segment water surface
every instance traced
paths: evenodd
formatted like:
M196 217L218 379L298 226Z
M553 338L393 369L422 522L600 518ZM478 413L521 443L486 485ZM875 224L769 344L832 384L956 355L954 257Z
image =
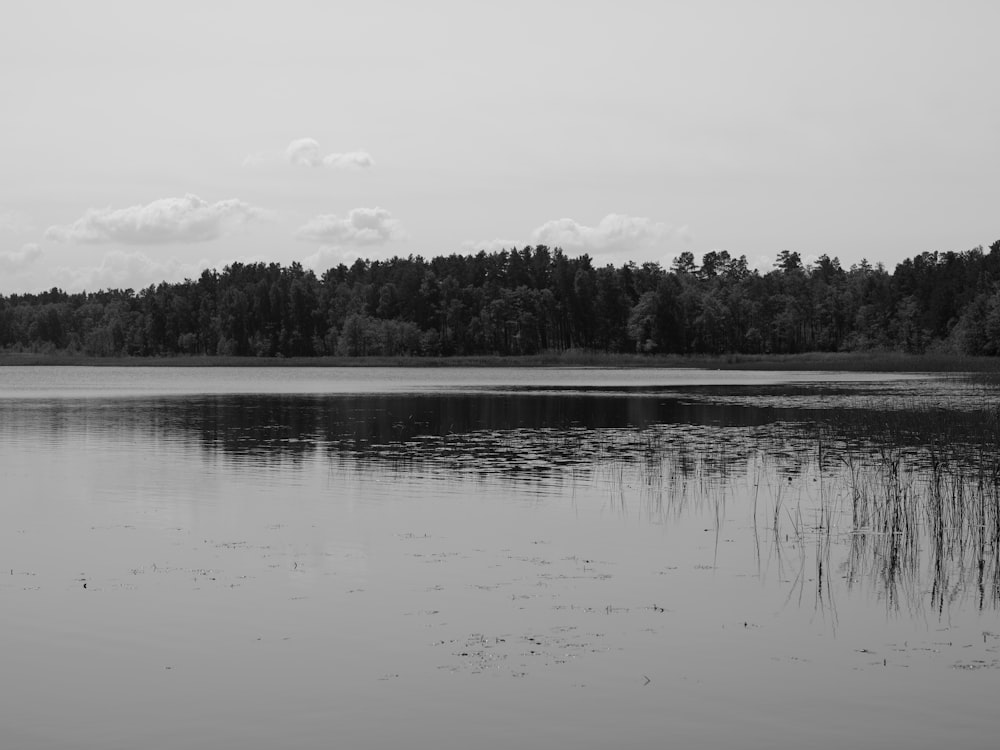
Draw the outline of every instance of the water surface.
M926 434L885 445L885 435L857 432L873 412L891 417L931 404L961 427L995 402L994 394L962 379L913 375L576 369L378 369L0 368L0 568L5 624L0 633L0 728L11 747L458 747L563 746L802 747L993 746L1000 661L996 548L982 523L956 519L937 541L916 525L904 544L857 520L857 487L886 487L893 460L904 491L922 492Z

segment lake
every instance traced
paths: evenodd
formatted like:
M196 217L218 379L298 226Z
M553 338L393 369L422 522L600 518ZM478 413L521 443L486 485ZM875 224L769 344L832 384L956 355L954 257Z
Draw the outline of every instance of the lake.
M0 740L15 748L344 748L675 747L693 748L996 747L1000 677L1000 476L996 387L957 376L575 368L1 368L0 377L0 594Z

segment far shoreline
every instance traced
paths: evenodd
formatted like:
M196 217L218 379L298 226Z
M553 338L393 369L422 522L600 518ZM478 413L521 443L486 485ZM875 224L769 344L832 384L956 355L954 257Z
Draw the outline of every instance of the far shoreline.
M291 358L269 358L201 355L184 355L141 357L94 357L80 354L0 352L0 366L165 367L307 367L330 368L359 367L494 367L507 368L550 367L675 369L684 368L717 370L903 372L1000 372L1000 358L960 356L948 353L911 354L881 351L794 354L675 355L616 354L572 350L533 355L512 356L392 357L349 357L327 356Z

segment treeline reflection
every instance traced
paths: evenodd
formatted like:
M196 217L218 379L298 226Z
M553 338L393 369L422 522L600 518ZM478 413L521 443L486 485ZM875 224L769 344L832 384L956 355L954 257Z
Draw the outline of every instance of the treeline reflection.
M797 408L687 400L683 397L627 394L511 392L438 396L242 397L204 399L173 411L165 428L189 435L208 451L225 454L239 461L301 460L318 456L336 466L380 473L418 473L546 485L601 480L609 500L624 511L638 504L660 522L697 509L725 519L729 498L740 495L745 513L753 492L753 525L767 531L773 544L792 538L815 548L817 594L831 596L836 589L829 577L839 569L848 587L872 585L890 610L922 608L926 598L939 614L956 602L974 601L980 609L1000 605L1000 437L995 409L899 408L878 409L870 405Z
M10 424L27 422L55 439L86 433L108 433L123 438L195 446L209 456L267 467L323 460L333 468L393 476L406 473L545 486L599 480L609 500L625 511L637 502L658 521L707 507L722 524L728 499L739 492L752 526L777 546L791 539L814 548L818 594L829 596L835 588L831 576L837 570L848 587L873 585L891 609L919 605L926 596L940 613L953 603L974 599L980 608L996 607L1000 601L1000 424L995 406L967 410L876 408L769 407L742 403L713 403L671 395L585 392L524 394L513 391L438 395L228 396L134 400L0 403L0 419Z
M591 463L598 457L639 460L650 451L676 442L685 455L678 466L683 472L707 469L724 475L730 463L726 450L746 452L746 437L765 438L762 429L803 420L802 411L694 403L652 396L529 394L509 393L429 395L371 395L326 397L254 396L216 397L173 403L166 401L149 405L162 431L196 442L206 451L228 455L237 460L257 459L263 461L297 460L321 453L374 469L387 464L517 475ZM773 448L794 461L797 454L783 436L775 438ZM650 443L650 429L657 434L656 446ZM697 463L690 458L696 452L703 459Z

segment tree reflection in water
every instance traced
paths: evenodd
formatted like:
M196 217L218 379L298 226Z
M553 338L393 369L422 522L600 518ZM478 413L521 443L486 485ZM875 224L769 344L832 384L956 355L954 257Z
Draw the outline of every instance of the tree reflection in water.
M801 586L807 578L815 582L817 601L834 613L835 576L844 579L849 590L871 586L890 612L919 612L928 600L935 611L974 599L979 609L1000 605L1000 436L996 408L986 403L957 410L889 400L858 404L853 408L782 407L625 393L524 394L511 392L438 396L252 397L206 399L170 419L167 429L194 430L205 448L238 458L296 461L317 454L341 467L370 472L418 472L553 487L575 482L604 483L610 504L622 512L640 510L658 523L688 512L710 512L718 530L729 515L751 508L754 538L765 537L784 566L782 547L794 543L800 566L815 565L811 575L802 568L793 579Z
M1000 605L1000 420L993 402L927 407L892 398L866 402L771 394L738 397L709 389L665 393L574 389L571 393L502 391L407 395L243 395L124 400L55 401L47 405L6 403L3 409L28 409L56 439L70 415L103 430L153 431L160 439L186 442L227 461L268 465L323 461L332 469L395 476L416 472L473 482L508 482L553 494L581 484L601 486L610 508L663 524L695 512L711 519L718 537L723 527L750 530L759 566L767 556L784 572L793 563L799 568L791 578L801 600L806 582L814 584L817 604L833 614L840 580L848 592L872 590L891 613L918 613L928 605L939 613L974 602L980 610Z

